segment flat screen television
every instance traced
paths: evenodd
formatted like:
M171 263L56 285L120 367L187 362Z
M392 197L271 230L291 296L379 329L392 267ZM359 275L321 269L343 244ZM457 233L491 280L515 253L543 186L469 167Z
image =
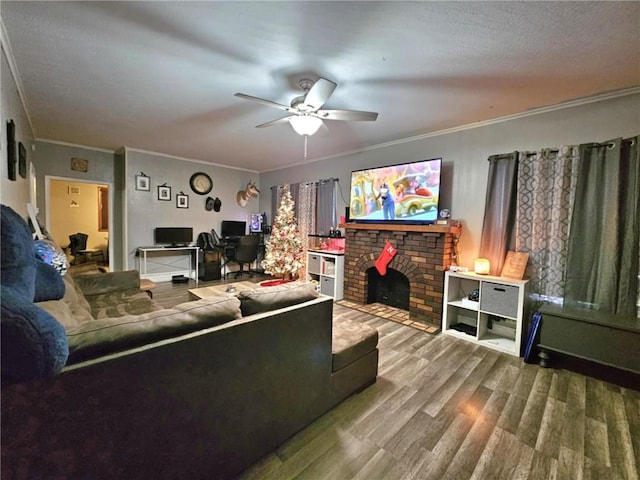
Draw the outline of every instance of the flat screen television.
M349 211L349 221L359 223L393 223L430 224L435 223L438 215L442 158L425 160L353 171L351 175Z
M154 231L154 243L157 245L182 246L189 246L193 241L193 227L156 227Z
M221 223L221 235L222 239L230 239L238 238L246 234L246 221L241 221L223 220Z

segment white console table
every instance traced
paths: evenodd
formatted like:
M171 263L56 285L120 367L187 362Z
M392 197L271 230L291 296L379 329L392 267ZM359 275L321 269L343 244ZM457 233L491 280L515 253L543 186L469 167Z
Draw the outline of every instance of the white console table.
M166 247L157 247L153 246L151 247L138 247L140 270L140 274L141 278L148 278L149 276L147 267L148 255L160 252L184 252L189 254L189 278L193 278L197 286L199 277L198 266L198 254L200 250L198 246ZM192 272L194 272L195 276L192 276ZM163 272L167 274L172 272Z

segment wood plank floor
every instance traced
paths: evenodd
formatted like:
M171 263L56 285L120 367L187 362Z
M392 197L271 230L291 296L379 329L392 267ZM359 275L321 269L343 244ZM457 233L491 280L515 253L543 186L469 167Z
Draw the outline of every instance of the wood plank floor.
M342 315L370 325L379 330L379 375L376 384L353 396L300 432L246 471L238 480L289 479L453 479L557 479L640 479L640 392L565 370L547 369L525 364L522 360L444 335L433 335L335 304L334 315L339 319ZM157 300L167 306L188 300L187 287L161 283L154 293Z

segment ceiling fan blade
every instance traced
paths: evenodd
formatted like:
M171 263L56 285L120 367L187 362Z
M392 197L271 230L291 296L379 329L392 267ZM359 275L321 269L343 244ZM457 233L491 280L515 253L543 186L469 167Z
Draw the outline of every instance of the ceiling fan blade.
M362 121L375 121L379 113L373 112L346 110L317 110L316 115L323 119L330 120Z
M255 128L263 128L285 123L289 123L289 118L291 118L291 116L287 116L282 118L264 123L256 126Z
M320 77L317 82L314 84L306 95L303 105L314 111L318 110L328 99L330 97L337 86L337 84L329 80Z
M246 100L257 102L269 106L278 108L287 111L291 112L295 110L288 106L281 104L268 100L256 97L241 93L236 93L233 95Z

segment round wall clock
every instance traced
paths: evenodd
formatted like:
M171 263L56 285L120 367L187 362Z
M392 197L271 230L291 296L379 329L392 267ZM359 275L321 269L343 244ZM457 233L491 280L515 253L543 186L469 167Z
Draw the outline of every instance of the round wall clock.
M210 193L213 185L211 177L207 174L203 172L196 172L191 176L190 181L190 186L192 190L196 193L200 195L204 195Z

